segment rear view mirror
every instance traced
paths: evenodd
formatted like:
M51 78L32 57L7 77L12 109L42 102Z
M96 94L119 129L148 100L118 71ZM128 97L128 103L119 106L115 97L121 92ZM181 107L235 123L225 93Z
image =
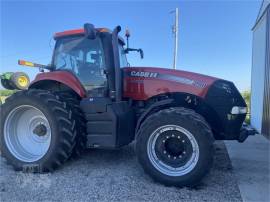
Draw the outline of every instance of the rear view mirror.
M140 56L142 60L144 57L144 53L142 49L129 48L129 42L130 32L127 28L126 30L125 35L126 36L127 44L127 48L125 50L126 55L127 54L131 51L135 51L140 53Z
M87 23L85 24L84 25L84 29L85 35L88 39L92 39L92 40L96 38L96 30L93 24Z
M139 51L141 59L145 58L144 57L144 53L142 49L137 50Z
M127 54L132 51L135 51L140 53L140 56L142 60L144 57L144 53L142 49L126 48L125 51L126 55Z

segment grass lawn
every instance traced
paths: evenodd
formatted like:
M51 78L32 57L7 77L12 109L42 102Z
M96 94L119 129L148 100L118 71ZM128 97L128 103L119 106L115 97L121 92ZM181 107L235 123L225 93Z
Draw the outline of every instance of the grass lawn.
M7 97L8 96L0 96L0 99L3 104L4 102Z

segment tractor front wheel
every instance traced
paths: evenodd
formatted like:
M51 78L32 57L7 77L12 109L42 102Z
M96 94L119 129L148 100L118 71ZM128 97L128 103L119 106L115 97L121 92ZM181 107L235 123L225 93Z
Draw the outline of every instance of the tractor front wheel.
M143 122L139 130L136 140L136 150L139 161L146 172L155 180L169 186L193 186L199 183L202 178L209 172L213 159L213 136L210 128L203 118L192 110L184 108L171 108L169 109L165 109L151 115Z
M2 155L6 158L8 163L12 164L15 170L22 170L30 172L45 172L53 170L65 162L71 154L75 144L76 135L75 126L75 121L72 114L72 110L68 107L66 103L62 101L55 95L48 91L40 90L27 90L18 92L9 97L1 107L0 147Z

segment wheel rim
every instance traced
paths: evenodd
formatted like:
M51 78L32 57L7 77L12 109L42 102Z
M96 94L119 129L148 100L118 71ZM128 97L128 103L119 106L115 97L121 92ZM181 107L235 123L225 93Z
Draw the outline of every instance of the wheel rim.
M42 158L47 152L49 148L51 141L51 129L48 121L44 114L38 109L32 106L26 105L22 105L12 110L8 115L5 121L4 128L4 139L7 147L11 154L16 158L22 161L27 162L33 162L38 160Z
M21 87L26 87L28 85L28 81L27 77L23 76L21 76L18 78L18 82Z
M153 166L160 172L166 175L171 176L181 176L186 174L192 171L196 165L198 161L199 157L199 147L197 142L195 138L192 133L185 129L179 126L175 125L164 125L155 130L150 136L148 140L147 147L147 151L149 159Z

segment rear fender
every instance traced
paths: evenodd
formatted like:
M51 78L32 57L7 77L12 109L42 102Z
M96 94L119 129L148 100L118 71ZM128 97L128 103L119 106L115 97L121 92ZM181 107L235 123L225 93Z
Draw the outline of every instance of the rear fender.
M71 73L67 71L52 71L54 72L50 72L42 73L38 74L33 82L32 81L29 87L30 88L48 89L59 86L57 85L60 84L61 84L71 89L82 98L86 96L86 92L84 88L78 79Z

